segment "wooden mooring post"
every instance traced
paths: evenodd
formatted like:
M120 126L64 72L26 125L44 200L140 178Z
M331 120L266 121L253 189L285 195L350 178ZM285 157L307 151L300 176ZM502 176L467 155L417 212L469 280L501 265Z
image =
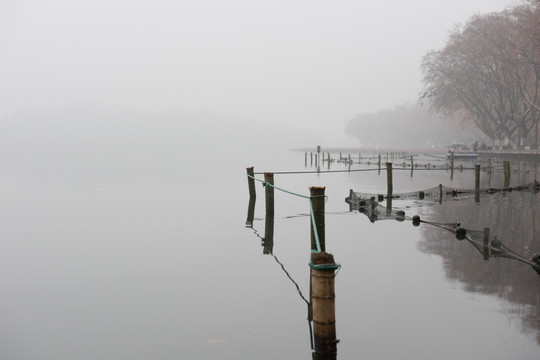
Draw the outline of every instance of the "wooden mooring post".
M247 171L248 185L250 197L251 199L255 199L256 197L256 193L254 175L254 169L253 167L250 167L246 168Z
M480 164L476 164L475 167L475 202L478 203L480 202Z
M265 188L265 197L266 209L266 213L271 213L273 216L274 212L274 174L269 172L265 172L264 174Z
M510 163L509 161L505 161L503 162L504 170L504 188L508 188L510 183L510 173L511 175L510 167Z
M311 205L313 212L313 219L310 223L311 235L311 249L315 251L325 251L325 187L313 186L309 188L310 192L310 197ZM319 240L320 249L318 249L313 224L315 222L317 233Z
M332 254L324 252L311 253L311 299L314 341L314 350L312 358L315 360L333 360L337 359L337 344L339 341L336 337L335 304L335 272L337 267Z
M450 160L450 170L451 168L450 180L453 180L454 172L454 162L453 155Z
M265 200L266 204L265 229L265 233L263 241L263 254L271 254L273 250L273 243L274 221L274 173L264 172L265 188Z
M386 163L387 177L387 197L386 208L391 210L392 206L393 188L392 169L392 165L391 161Z

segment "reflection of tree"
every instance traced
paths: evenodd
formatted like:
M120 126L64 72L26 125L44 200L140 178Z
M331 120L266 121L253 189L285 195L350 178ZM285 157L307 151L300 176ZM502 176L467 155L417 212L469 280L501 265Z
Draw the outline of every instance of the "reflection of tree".
M505 311L509 316L519 318L522 323L523 330L535 332L538 343L540 343L540 278L528 265L508 259L499 258L487 261L467 242L456 241L454 237L445 230L421 225L423 238L419 244L419 249L424 252L442 256L447 277L462 282L465 291L494 295L504 300ZM465 228L480 230L488 226L491 232L512 249L530 259L534 253L540 253L539 231L540 227L540 213L538 208L539 196L528 192L513 192L504 194L496 194L483 198L479 205L464 201L449 202L422 208L425 212L421 219L440 222L460 221Z

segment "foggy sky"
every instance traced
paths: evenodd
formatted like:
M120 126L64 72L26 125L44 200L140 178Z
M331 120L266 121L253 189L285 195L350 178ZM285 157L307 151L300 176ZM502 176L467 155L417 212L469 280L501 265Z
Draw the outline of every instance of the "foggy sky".
M252 119L303 126L310 123L320 127L331 122L343 124L357 114L377 111L407 102L415 102L421 87L420 59L430 49L442 47L452 25L464 22L475 13L501 10L511 4L511 0L458 0L450 1L414 0L360 1L200 0L196 1L160 0L145 1L129 0L0 0L0 117L22 109L59 107L79 102L113 104L139 110L183 109L188 111L207 110Z

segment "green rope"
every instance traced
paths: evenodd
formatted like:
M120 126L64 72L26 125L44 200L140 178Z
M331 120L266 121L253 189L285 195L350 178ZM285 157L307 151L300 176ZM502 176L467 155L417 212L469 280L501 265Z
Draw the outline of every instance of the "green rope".
M339 264L313 264L310 260L309 265L310 267L317 270L336 270L340 268L342 266Z

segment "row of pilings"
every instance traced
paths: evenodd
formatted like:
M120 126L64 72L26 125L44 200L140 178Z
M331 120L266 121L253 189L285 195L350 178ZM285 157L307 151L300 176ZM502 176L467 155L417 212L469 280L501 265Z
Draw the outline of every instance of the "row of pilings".
M340 267L335 262L333 255L326 252L325 223L325 187L313 186L309 188L310 194L309 198L310 216L310 289L309 314L313 327L313 347L312 358L316 360L335 360L337 356L337 345L339 341L336 336L335 303L335 282L336 270ZM274 189L282 190L275 186L273 173L265 171L263 184L265 195L265 227L263 240L264 254L272 253L273 247L274 205ZM246 225L249 226L253 224L256 196L255 183L256 179L253 167L247 167L248 186L250 197Z

